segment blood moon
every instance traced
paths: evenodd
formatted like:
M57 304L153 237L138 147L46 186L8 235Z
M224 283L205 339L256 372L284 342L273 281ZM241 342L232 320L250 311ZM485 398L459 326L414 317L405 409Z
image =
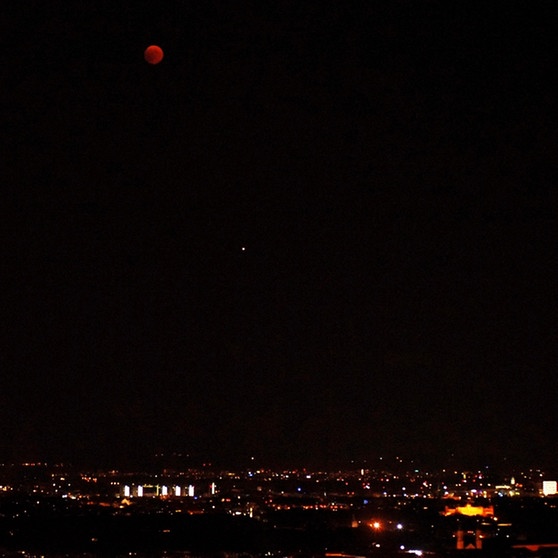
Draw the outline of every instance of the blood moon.
M144 58L147 63L155 65L162 61L164 55L163 51L160 46L154 45L150 45L145 49L144 54Z

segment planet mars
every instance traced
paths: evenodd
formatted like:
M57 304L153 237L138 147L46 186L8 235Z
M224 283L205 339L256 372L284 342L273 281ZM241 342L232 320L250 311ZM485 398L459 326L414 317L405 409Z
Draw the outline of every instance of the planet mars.
M156 65L162 61L164 55L163 51L159 46L155 45L150 45L145 49L144 54L144 59L150 64Z

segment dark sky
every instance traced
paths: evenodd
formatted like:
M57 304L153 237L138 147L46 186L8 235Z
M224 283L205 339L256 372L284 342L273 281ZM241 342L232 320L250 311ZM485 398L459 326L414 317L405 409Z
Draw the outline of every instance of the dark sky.
M436 465L453 459L471 463L555 463L558 439L557 227L556 59L558 8L555 2L518 2L504 10L462 2L400 0L356 2L318 1L45 2L29 1L2 8L1 151L0 460L47 459L99 464L133 463L156 452L181 451L231 464L252 455L268 464L326 464L398 454ZM154 42L165 50L164 62L152 67L143 60L143 49Z

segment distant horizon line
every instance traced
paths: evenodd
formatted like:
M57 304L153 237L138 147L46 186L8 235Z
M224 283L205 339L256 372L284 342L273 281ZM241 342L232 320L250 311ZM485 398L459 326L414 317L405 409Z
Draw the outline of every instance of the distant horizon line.
M69 468L77 470L118 471L136 471L152 469L226 471L278 471L328 473L354 471L403 470L409 472L441 472L492 471L496 472L507 471L558 471L558 463L551 465L543 463L535 464L527 464L506 459L481 465L467 462L469 460L456 460L451 463L430 463L420 462L410 459L383 457L371 460L351 460L334 463L273 463L264 459L260 460L252 459L247 460L231 459L200 460L189 455L171 453L158 455L137 460L123 459L115 459L110 462L104 458L93 464L91 459L43 459L29 460L0 459L0 468L19 467ZM160 462L166 457L185 461L180 463ZM185 462L191 459L190 463Z

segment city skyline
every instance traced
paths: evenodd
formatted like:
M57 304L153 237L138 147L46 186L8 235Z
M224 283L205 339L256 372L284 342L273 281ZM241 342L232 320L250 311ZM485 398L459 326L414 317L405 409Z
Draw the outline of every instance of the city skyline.
M525 552L549 551L556 548L557 482L540 470L518 471L513 476L497 474L484 468L476 471L401 471L353 469L332 471L251 469L243 470L195 469L151 471L82 470L62 465L27 464L0 466L0 549L5 555L46 556L62 552L67 556L109 552L113 555L182 555L239 552L251 556L289 555L308 556L394 556L409 555L454 556L464 550L476 551L474 555L523 556Z

